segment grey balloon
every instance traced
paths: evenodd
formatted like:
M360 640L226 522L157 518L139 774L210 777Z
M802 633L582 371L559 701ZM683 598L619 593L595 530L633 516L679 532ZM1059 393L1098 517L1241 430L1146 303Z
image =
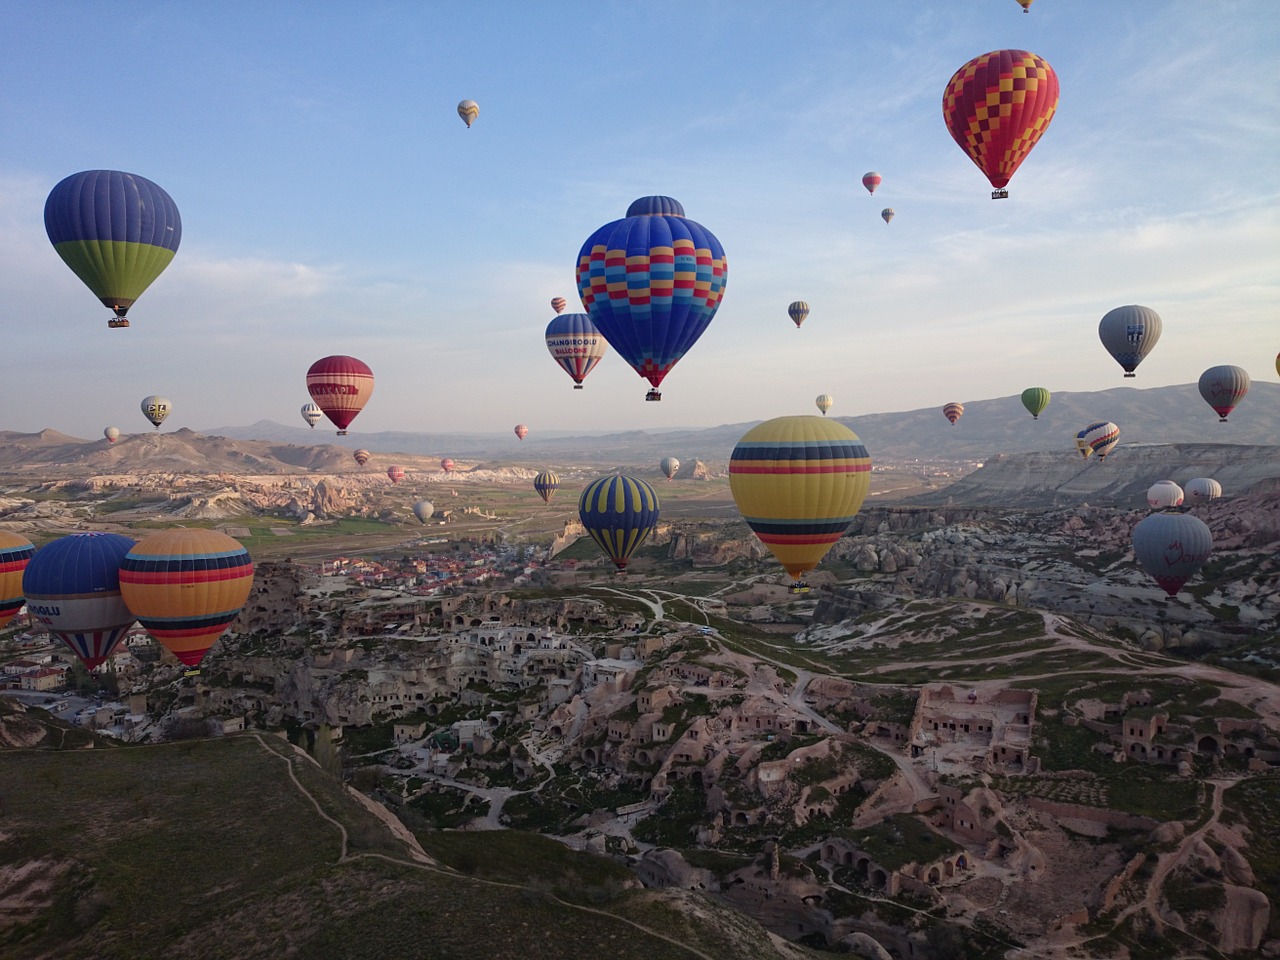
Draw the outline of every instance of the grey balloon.
M170 414L172 406L168 398L152 394L141 401L141 410L158 431L162 423Z
M1136 368L1155 346L1162 332L1162 321L1158 314L1150 308L1139 305L1127 305L1112 309L1104 315L1099 325L1099 336L1104 347L1125 371L1125 377L1134 377Z
M413 506L413 512L419 521L424 524L431 518L434 512L434 508L432 502L425 500L416 502Z
M1229 414L1248 392L1251 385L1251 378L1243 368L1232 365L1220 365L1206 369L1199 379L1198 385L1201 396L1219 415L1219 422L1225 423Z
M1186 513L1158 512L1149 515L1135 526L1132 537L1135 557L1144 570L1153 577L1169 596L1175 596L1184 583L1198 572L1210 555L1212 548L1212 537L1208 526L1196 517Z

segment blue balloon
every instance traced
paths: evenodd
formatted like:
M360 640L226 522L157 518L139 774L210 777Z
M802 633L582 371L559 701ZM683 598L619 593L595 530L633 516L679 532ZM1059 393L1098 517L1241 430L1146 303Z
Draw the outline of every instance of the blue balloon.
M582 524L593 539L610 558L621 572L625 570L630 556L646 539L656 526L659 515L659 500L652 486L640 479L621 475L612 475L595 480L585 488L580 497L579 512Z

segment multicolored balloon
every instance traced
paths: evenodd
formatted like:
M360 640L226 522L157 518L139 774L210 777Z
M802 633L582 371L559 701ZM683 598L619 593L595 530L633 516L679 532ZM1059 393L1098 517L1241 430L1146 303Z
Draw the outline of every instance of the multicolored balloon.
M1126 378L1134 377L1136 368L1155 346L1162 332L1162 321L1158 314L1148 307L1137 305L1127 305L1112 309L1105 314L1099 323L1099 336L1104 347L1124 369Z
M0 630L8 625L24 604L23 589L23 580L24 572L35 551L34 545L24 537L7 531L0 531Z
M1186 483L1185 490L1186 496L1195 501L1206 501L1222 497L1222 488L1219 482L1211 478L1193 478Z
M795 325L798 330L810 312L810 308L807 302L798 300L791 303L788 308L788 315Z
M529 430L527 426L521 423L516 425L514 428L514 432L518 439L522 441L528 434Z
M582 389L585 377L596 367L607 351L606 341L587 314L575 313L556 316L546 327L545 340L548 350L555 361L574 381L574 389Z
M881 217L887 225L896 215L893 208L884 208L881 212Z
M393 484L397 484L403 480L405 476L405 472L402 466L396 465L392 465L387 468L386 473Z
M421 524L425 525L434 513L434 507L431 501L426 500L422 500L415 503L412 508L414 514Z
M196 667L244 606L253 585L254 573L250 555L238 541L218 531L198 528L178 528L155 533L136 543L123 559L118 573L123 599L150 635L188 667Z
M1176 512L1157 512L1149 515L1135 526L1132 537L1135 559L1169 596L1175 596L1184 584L1204 565L1212 551L1212 536L1207 524L1191 514Z
M1077 434L1077 447L1087 446L1090 451L1098 456L1099 460L1104 460L1117 444L1119 436L1119 427L1113 423L1106 421L1100 421L1089 424Z
M660 468L669 483L675 477L679 470L680 466L680 462L677 458L670 456L666 456L660 462Z
M825 416L834 403L833 397L829 394L819 394L815 399L815 404L822 414Z
M478 104L474 100L468 99L464 99L457 105L457 113L469 129L474 120L478 118L479 112Z
M858 436L836 421L808 416L789 416L766 421L749 430L734 447L729 464L730 489L738 509L758 538L767 546L791 576L795 593L808 590L802 576L814 568L845 532L859 510L869 488L871 459Z
M1021 403L1031 414L1034 419L1038 419L1038 415L1047 407L1051 396L1048 390L1042 387L1030 387L1021 392Z
M171 411L171 403L167 398L156 395L151 395L142 400L140 406L144 415L154 426L157 432L163 422L169 415Z
M554 297L551 301L551 306L555 313L558 314L562 313L567 307L567 300L562 297Z
M1148 505L1153 509L1168 509L1177 507L1182 505L1184 501L1184 490L1172 480L1161 480L1152 485L1147 492L1146 497Z
M549 471L542 471L535 476L533 484L535 490L541 497L545 503L549 503L558 488L560 481L558 475Z
M957 70L946 86L943 99L944 120L952 137L989 180L993 188L992 199L1007 197L1005 186L1048 127L1056 110L1060 87L1055 72L1045 60L1024 50L1006 49L989 52L973 59Z
M453 471L455 466L454 460L447 457L441 460L441 469L447 474Z
M953 426L963 414L964 410L964 405L957 402L951 402L944 405L942 412L944 416Z
M658 521L660 505L656 492L647 482L630 476L612 475L595 480L582 491L579 503L580 520L588 533L614 563L620 573L625 571L630 557L654 530Z
M1219 415L1219 422L1227 423L1227 417L1249 391L1251 384L1249 374L1241 367L1230 365L1219 365L1208 369L1200 376L1198 385L1201 396Z
M120 435L120 430L114 426L108 426L103 430L103 435L109 444L114 444L118 439Z
M154 182L134 174L110 170L89 170L69 176L55 186L46 200L44 215L47 236L61 258L102 303L115 313L108 326L114 328L128 327L127 311L171 262L179 246L182 232L181 219L174 200Z
M719 241L705 227L685 217L683 207L671 197L642 197L631 204L624 219L612 221L593 232L581 247L577 268L578 291L593 323L609 343L651 386L645 400L661 401L660 383L708 327L721 303L727 282L727 261Z
M371 458L371 452L362 448L354 451L353 456L359 466L364 466Z
M301 415L305 422L313 429L322 417L323 413L320 408L314 403L306 403L301 408Z
M23 574L22 585L29 613L61 640L92 670L109 657L136 617L121 594L120 566L134 543L131 538L114 533L91 532L70 534L47 543L31 557Z
M875 190L882 182L882 176L877 172L871 171L864 174L862 178L862 184L867 189L870 194L874 194Z
M342 355L332 355L321 359L312 364L306 375L308 393L324 414L338 428L337 435L346 435L348 426L361 411L371 396L374 388L374 378L369 366L354 357Z

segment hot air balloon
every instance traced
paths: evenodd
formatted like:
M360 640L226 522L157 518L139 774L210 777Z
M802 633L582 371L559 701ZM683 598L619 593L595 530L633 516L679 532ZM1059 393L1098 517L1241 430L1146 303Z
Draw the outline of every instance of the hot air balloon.
M114 444L118 439L120 435L120 431L117 427L111 426L107 426L103 432L104 438L107 440L109 444Z
M518 439L522 441L529 432L527 425L521 423L516 425L514 428L514 432Z
M799 329L810 312L810 308L807 302L798 300L791 303L788 308L788 315L794 323L797 329Z
M0 630L8 625L24 604L23 589L23 580L24 572L35 551L34 545L24 537L7 531L0 531Z
M881 211L881 217L887 225L896 215L893 208L886 208Z
M1153 509L1166 509L1181 506L1184 501L1184 490L1172 480L1161 480L1152 485L1147 492L1147 503Z
M660 468L669 483L675 477L678 472L680 467L679 459L669 456L663 458L660 462Z
M1222 497L1222 488L1219 482L1211 478L1192 478L1185 486L1185 494L1193 501L1206 501Z
M1243 368L1231 365L1220 365L1208 369L1199 377L1199 391L1202 397L1219 415L1219 422L1227 422L1227 417L1248 392L1251 382L1249 375Z
M952 425L963 415L964 410L964 406L957 402L951 402L944 405L942 412L944 416Z
M614 563L620 573L625 571L629 558L655 528L659 517L659 500L652 486L637 478L615 474L592 481L582 492L579 503L580 520L589 534Z
M567 302L565 298L556 296L551 301L551 306L553 310L557 315L563 312L567 306Z
M1192 514L1176 512L1157 512L1149 515L1135 526L1132 537L1135 557L1144 570L1172 597L1205 563L1212 551L1212 536L1206 524Z
M1119 428L1113 423L1106 421L1100 421L1089 424L1077 434L1078 448L1083 442L1100 460L1104 460L1118 442Z
M943 99L943 113L947 127L953 138L991 182L993 199L1007 197L1005 186L1051 122L1058 102L1059 88L1057 77L1050 65L1040 57L1022 50L1007 49L990 52L973 59L960 68L947 84Z
M387 468L386 473L393 484L397 484L404 478L405 474L403 467L396 465L392 465Z
M808 416L788 416L766 421L747 431L730 454L729 473L731 492L741 514L760 540L772 551L791 577L793 593L808 590L802 576L816 566L853 521L869 489L871 459L857 435L836 421Z
M882 182L882 176L877 172L871 171L864 174L862 178L862 183L869 193L874 194L875 190Z
M478 105L475 100L465 99L458 104L457 109L457 113L469 129L474 120L478 117L479 111Z
M551 471L542 471L536 475L533 483L535 491L541 496L545 503L549 503L559 485L559 476Z
M238 541L218 531L195 528L177 528L152 534L137 543L124 558L119 571L120 589L127 604L150 635L189 667L196 667L243 607L253 585L253 566L249 553Z
M445 458L441 460L441 469L447 474L453 471L455 465L453 459L449 458Z
M71 175L57 184L47 198L44 213L46 232L57 253L98 299L115 313L107 326L115 328L128 327L127 310L171 262L179 246L182 230L180 216L172 198L159 186L146 178L120 171L92 170Z
M1099 336L1104 347L1124 369L1126 378L1135 376L1135 369L1157 343L1162 331L1162 323L1158 314L1148 307L1137 305L1128 305L1114 308L1104 315L1099 325Z
M312 430L323 416L321 409L315 403L306 403L301 408L301 416Z
M29 613L60 639L92 670L108 658L135 618L122 596L120 581L120 565L135 541L120 534L91 532L70 534L47 543L31 557L23 574L22 584Z
M580 250L577 272L578 291L593 323L609 343L651 386L645 400L661 401L660 382L703 334L721 303L727 280L727 261L719 241L701 225L685 217L683 207L670 197L650 196L633 201L624 219L609 222L591 234Z
M306 380L308 392L324 414L338 428L337 435L346 435L348 426L360 412L371 396L374 388L374 377L369 367L357 358L341 355L333 355L321 359L312 364L307 373Z
M815 399L815 404L822 414L825 416L834 403L833 397L829 394L819 394Z
M422 500L415 503L412 508L414 514L421 524L425 524L433 515L434 509L432 502L427 500Z
M1030 387L1021 392L1021 401L1024 407L1030 412L1034 419L1038 419L1038 415L1046 408L1050 400L1050 392L1042 387Z
M371 453L365 449L358 449L353 452L353 457L359 466L364 466L371 458Z
M548 350L556 362L574 381L574 389L582 389L582 382L601 360L607 351L606 341L587 314L574 313L555 317L546 327L545 340Z
M1277 353L1276 361L1275 366L1276 364L1277 374L1280 374L1280 352Z
M169 415L171 411L171 403L167 398L152 394L141 401L141 410L146 417L154 426L157 432L163 422Z

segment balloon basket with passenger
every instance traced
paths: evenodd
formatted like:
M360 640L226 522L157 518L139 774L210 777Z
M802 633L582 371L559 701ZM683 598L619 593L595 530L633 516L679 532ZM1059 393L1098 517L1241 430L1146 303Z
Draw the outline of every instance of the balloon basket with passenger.
M661 401L662 397L660 391L656 388L651 388L646 394L645 401Z

